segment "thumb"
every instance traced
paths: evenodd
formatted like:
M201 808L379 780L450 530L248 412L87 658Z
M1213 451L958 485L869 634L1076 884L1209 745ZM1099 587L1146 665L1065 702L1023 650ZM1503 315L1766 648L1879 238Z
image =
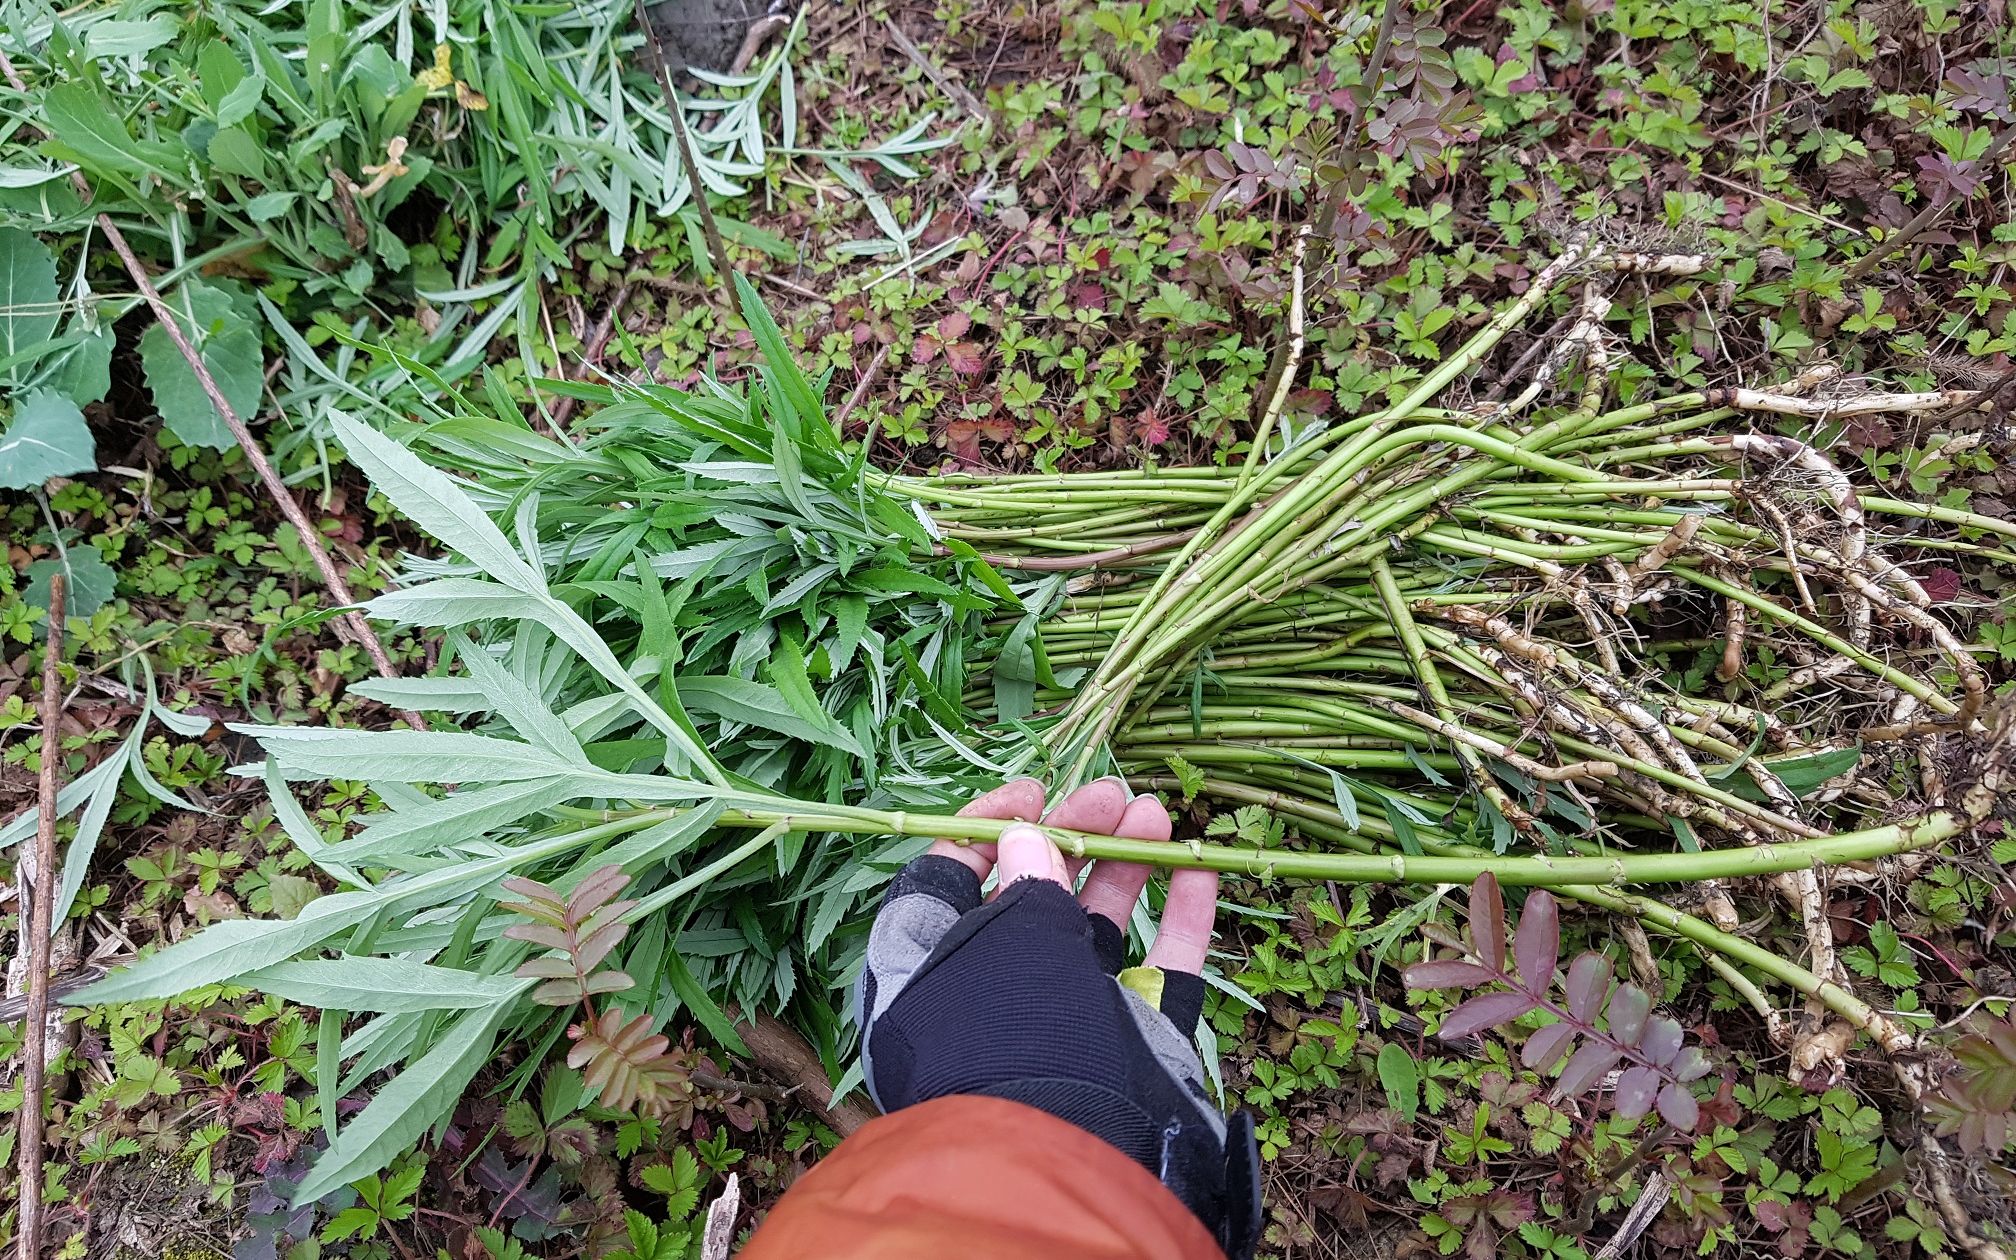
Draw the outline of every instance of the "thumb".
M1019 824L1004 831L999 841L997 866L1000 887L1004 889L1018 879L1032 878L1046 880L1068 889L1065 866L1061 853L1046 835L1035 827Z

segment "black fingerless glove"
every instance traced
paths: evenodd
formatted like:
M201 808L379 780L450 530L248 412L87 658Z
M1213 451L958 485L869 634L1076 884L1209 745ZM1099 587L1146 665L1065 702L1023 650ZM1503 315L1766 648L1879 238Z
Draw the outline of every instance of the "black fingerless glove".
M1059 884L1019 879L984 907L976 874L953 858L926 855L903 869L892 884L872 930L860 988L864 1074L871 1094L884 1112L949 1095L988 1095L1037 1107L1110 1143L1156 1176L1199 1218L1234 1260L1250 1255L1259 1229L1258 1159L1250 1115L1222 1116L1205 1093L1202 1065L1189 1039L1203 1008L1203 981L1196 975L1145 967L1120 970L1125 942L1118 926L1102 915L1088 914Z

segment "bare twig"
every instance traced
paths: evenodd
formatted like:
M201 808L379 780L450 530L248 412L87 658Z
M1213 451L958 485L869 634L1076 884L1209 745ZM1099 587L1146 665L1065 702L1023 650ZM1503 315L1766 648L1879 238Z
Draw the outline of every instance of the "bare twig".
M330 594L340 607L357 603L311 521L277 473L245 423L223 395L212 373L192 346L146 270L109 214L99 213L95 223L111 245L157 321L181 355L286 520L294 526ZM381 677L396 678L399 673L372 627L361 613L352 611L340 617L354 639L363 646ZM0 53L0 72L17 92L26 93L29 88L5 53ZM80 170L70 172L71 183L87 204L93 196L91 186ZM406 712L401 717L416 730L426 728L416 713Z
M1287 323L1288 337L1277 352L1266 390L1258 396L1267 399L1238 482L1242 486L1256 472L1265 456L1265 446L1286 404L1306 346L1305 285L1304 264L1313 229L1305 225L1297 231L1291 250L1291 279Z
M1875 268L1926 230L1952 206L1964 202L1967 198L1954 197L1929 204L1896 232L1887 237L1849 268L1844 283L1853 283L1866 278ZM1990 168L2016 133L2016 127L2008 127L1994 138L1987 149L1975 161L1977 168Z
M884 344L879 347L867 368L860 376L856 386L838 412L833 415L832 423L835 433L844 435L846 422L862 403L878 377L891 353L891 345Z
M591 369L597 364L629 297L631 286L626 281L615 292L583 348L581 359L583 366ZM577 400L570 396L559 400L552 412L552 422L556 430L564 427L574 410Z
M933 65L915 43L909 39L895 22L885 17L883 23L890 38L912 63L921 71L949 98L976 120L984 120L987 116L985 108L965 87Z
M722 1193L709 1207L706 1214L701 1249L701 1260L728 1260L734 1237L734 1225L740 1210L739 1174L729 1172Z
M689 128L680 105L661 41L642 0L634 0L635 20L643 34L691 188L691 198L699 213L707 242L725 299L724 312L732 317L739 305L731 263L702 182Z
M713 1073L696 1070L689 1074L691 1082L700 1089L711 1093L736 1094L780 1103L790 1097L798 1087L794 1086L788 1088L726 1077Z
M67 582L63 572L51 574L41 698L41 738L35 866L25 947L29 955L28 1003L21 1051L23 1058L23 1097L19 1114L18 1147L20 1244L17 1253L25 1257L43 1256L43 1135L45 1114L46 1028L50 999L50 941L55 877L55 843L62 706L60 665L64 634Z
M874 1117L873 1110L853 1096L834 1099L825 1069L816 1052L801 1034L768 1013L757 1014L752 1022L742 1023L743 1015L734 1007L726 1009L750 1050L752 1059L765 1073L790 1087L793 1097L844 1138Z

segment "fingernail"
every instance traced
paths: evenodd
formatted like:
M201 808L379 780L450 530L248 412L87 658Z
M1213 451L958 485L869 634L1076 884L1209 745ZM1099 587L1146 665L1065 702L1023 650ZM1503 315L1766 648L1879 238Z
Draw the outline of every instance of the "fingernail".
M1134 795L1123 775L1114 774L1101 777L1097 782L1110 782L1119 788L1125 798L1131 800Z
M1025 825L1017 825L1004 830L1000 837L998 853L998 867L1014 871L1019 875L1041 872L1048 869L1049 861L1048 849L1050 841L1039 829Z

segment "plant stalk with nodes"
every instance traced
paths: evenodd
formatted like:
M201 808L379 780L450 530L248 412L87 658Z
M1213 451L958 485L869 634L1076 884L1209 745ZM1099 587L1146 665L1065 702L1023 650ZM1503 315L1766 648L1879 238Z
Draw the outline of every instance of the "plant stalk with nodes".
M245 984L361 1018L324 1020L324 1107L384 1069L400 1070L342 1130L299 1193L308 1199L379 1166L447 1112L501 1039L537 1044L565 1030L531 986L593 983L552 940L511 933L503 880L534 879L560 907L613 866L631 879L606 959L630 986L591 995L613 1045L669 994L731 1052L742 1044L727 1010L785 1009L837 1051L845 1035L830 993L864 947L858 924L887 875L934 838L990 842L1005 824L956 816L952 804L1016 773L1076 783L1100 773L1221 807L1234 843L1154 843L1052 830L1069 854L1282 879L1533 886L1689 943L1803 1055L1825 1057L1836 1027L1908 1056L1916 1035L1854 992L1838 969L1812 872L1856 873L1970 843L2009 778L2010 732L1966 643L1908 571L1921 556L2016 564L2016 527L1955 509L1864 494L1817 449L1748 428L1748 416L1932 406L1917 395L1839 395L1819 370L1774 391L1695 391L1609 407L1602 288L1617 274L1691 275L1699 258L1609 251L1582 234L1534 274L1527 290L1400 397L1227 467L927 479L881 474L844 447L753 290L735 283L764 364L745 386L615 391L571 381L543 384L587 403L565 447L451 394L427 421L388 434L340 420L340 440L384 496L444 547L368 608L374 618L451 631L434 676L363 684L365 695L435 716L429 732L253 727L280 825L338 889L290 920L219 923L85 990L81 1002L165 998L213 983ZM1479 408L1437 406L1437 397L1575 280L1582 379L1556 403L1551 382ZM334 776L374 783L385 807L333 842L310 825L291 784ZM1731 898L1749 876L1798 909L1804 952L1742 935ZM1699 886L1699 915L1656 899L1647 884ZM1812 1004L1798 1025L1778 1019L1774 984Z

